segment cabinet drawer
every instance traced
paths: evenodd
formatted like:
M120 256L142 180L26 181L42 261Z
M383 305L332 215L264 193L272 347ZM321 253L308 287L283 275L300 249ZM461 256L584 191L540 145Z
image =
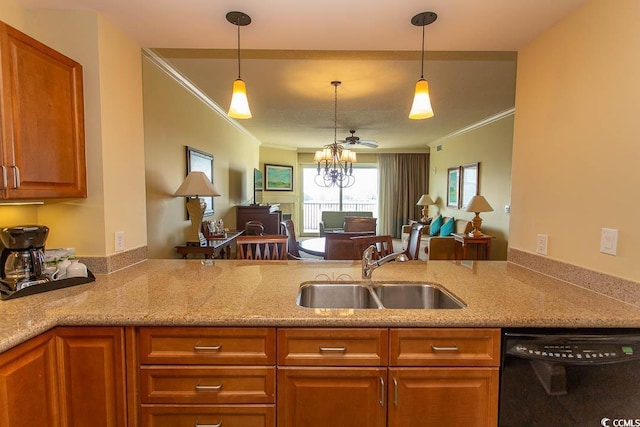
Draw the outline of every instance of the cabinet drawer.
M390 366L499 366L500 360L500 329L474 329L470 328L450 329L390 329Z
M388 358L388 333L386 329L278 329L278 365L295 366L383 366L387 364Z
M203 364L226 365L275 365L275 328L247 328L153 327L144 327L139 329L139 350L140 364Z
M185 403L189 404L220 403L275 403L275 367L193 367L189 366L183 367L176 366L170 367L143 366L140 370L140 379L141 399L142 403Z
M192 406L172 407L143 405L141 409L141 427L210 427L214 426L233 427L275 427L275 405L212 406Z

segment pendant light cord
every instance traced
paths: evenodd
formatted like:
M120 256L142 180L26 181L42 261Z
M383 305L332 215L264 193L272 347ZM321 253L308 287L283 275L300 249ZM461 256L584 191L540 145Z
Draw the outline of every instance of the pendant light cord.
M237 27L237 46L238 66L238 78L239 80L241 75L240 64L240 18L238 18ZM423 39L424 37L424 29L423 31ZM424 45L424 40L423 43Z
M421 59L422 57L421 64L421 79L424 79L424 54L425 34L425 29L424 20L423 18L422 33L422 48L421 55L422 53Z
M337 89L338 85L337 82L334 86L334 144L338 145L337 144Z

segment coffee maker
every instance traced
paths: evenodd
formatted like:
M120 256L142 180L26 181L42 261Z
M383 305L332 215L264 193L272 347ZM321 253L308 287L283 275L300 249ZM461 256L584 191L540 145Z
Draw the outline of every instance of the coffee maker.
M36 225L0 228L0 282L11 291L17 291L30 286L49 282L50 278L45 274L44 245L49 231L49 227Z

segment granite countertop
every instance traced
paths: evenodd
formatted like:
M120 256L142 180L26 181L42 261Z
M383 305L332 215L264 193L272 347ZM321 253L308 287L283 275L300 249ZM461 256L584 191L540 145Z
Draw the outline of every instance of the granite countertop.
M640 308L613 299L505 262L459 262L441 261L390 263L373 271L373 281L426 281L441 285L467 304L465 309L443 310L310 309L297 306L295 302L300 282L318 280L361 280L360 262L342 261L272 261L216 260L207 262L198 260L150 260L109 275L97 275L96 282L0 302L3 327L0 331L0 353L57 325L146 325L372 327L640 327Z

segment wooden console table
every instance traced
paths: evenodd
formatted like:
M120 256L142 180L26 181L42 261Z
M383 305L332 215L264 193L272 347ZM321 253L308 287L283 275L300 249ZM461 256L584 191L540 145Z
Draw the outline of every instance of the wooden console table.
M462 257L458 257L458 245L455 246L455 259L460 260L467 260L467 248L469 244L476 244L476 260L486 260L490 259L490 243L494 236L484 235L477 237L469 236L468 234L452 233L455 241L461 243L462 253Z
M200 254L204 255L205 259L212 259L216 257L216 251L221 258L225 258L225 253L228 260L231 256L231 250L230 245L237 237L243 233L242 229L241 231L228 231L225 238L211 238L207 239L207 246L193 246L181 245L175 247L178 254L182 255L182 259L186 259L188 254Z

